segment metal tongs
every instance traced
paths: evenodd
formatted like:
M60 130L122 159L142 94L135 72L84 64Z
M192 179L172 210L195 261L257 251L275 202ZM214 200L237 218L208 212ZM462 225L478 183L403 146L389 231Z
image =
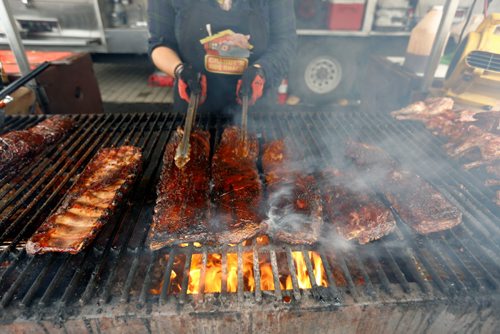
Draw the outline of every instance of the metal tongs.
M247 126L248 119L249 97L248 95L244 95L242 98L242 119L241 132L241 136L240 140L242 141L243 145L243 156L247 156L248 152L248 124Z
M201 90L191 92L190 97L190 101L188 107L187 114L185 120L183 135L181 142L177 148L174 160L177 167L181 169L189 162L190 158L190 136L195 116L196 111L197 111L201 95ZM198 80L201 78L199 76Z

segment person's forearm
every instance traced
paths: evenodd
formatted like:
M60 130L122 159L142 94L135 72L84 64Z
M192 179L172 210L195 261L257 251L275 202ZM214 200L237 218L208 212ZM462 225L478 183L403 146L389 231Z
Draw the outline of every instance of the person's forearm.
M151 54L151 59L152 57L153 62L158 69L173 77L175 68L182 62L181 60L175 51L167 47L163 46L159 46L154 49Z

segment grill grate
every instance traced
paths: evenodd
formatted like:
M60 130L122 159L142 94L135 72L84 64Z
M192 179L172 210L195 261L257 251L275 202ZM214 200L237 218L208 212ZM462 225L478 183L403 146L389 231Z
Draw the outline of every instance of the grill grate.
M500 271L500 241L498 209L491 200L494 194L483 187L480 178L461 169L458 163L449 160L441 149L441 143L431 136L421 124L396 122L384 114L301 112L252 113L251 123L254 131L262 134L262 141L291 134L296 143L306 143L307 160L324 166L342 161L341 143L349 137L380 145L396 158L427 179L463 212L463 223L452 230L428 236L415 236L399 217L396 232L382 240L363 246L333 247L323 244L315 248L261 243L257 239L247 244L216 246L191 244L150 252L144 245L151 220L163 149L173 130L182 123L182 115L169 113L85 115L74 116L79 126L60 146L47 148L38 161L17 174L0 178L0 305L4 308L0 320L11 321L23 313L28 316L37 313L49 318L91 313L107 307L125 307L137 313L158 309L175 311L179 307L199 311L223 310L274 301L285 307L317 307L351 305L356 303L440 300L460 296L496 296ZM142 147L144 154L144 171L130 198L114 221L106 225L92 245L78 255L53 254L31 257L23 250L25 242L43 220L57 207L76 174L81 171L100 147L121 145L127 143ZM222 265L220 293L188 294L189 271L194 254L201 263L200 291L204 291L208 265L213 254L219 254ZM314 265L308 256L310 251L318 252L324 267L328 287L318 286L314 276ZM294 257L299 252L304 259L311 288L301 290ZM33 126L41 117L7 117L6 131ZM199 119L199 125L214 132L212 145L219 139L226 119ZM228 263L237 258L237 290L233 293L228 292ZM271 267L274 289L261 288L262 276L261 258ZM243 271L251 267L255 281L255 291L247 291ZM284 270L290 273L292 289L281 289L280 275ZM180 288L171 283L172 272L175 268Z

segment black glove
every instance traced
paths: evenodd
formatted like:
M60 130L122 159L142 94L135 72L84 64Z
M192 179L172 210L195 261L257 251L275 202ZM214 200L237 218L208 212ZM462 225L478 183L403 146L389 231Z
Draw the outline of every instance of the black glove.
M201 93L201 97L200 102L202 103L206 100L207 85L206 76L197 71L190 65L186 64L182 64L176 68L174 72L175 76L178 80L178 89L180 97L184 100L189 103L191 93Z
M238 81L237 88L237 102L241 104L242 98L244 96L249 96L249 102L252 106L256 101L262 97L265 83L265 78L263 69L261 67L251 66L244 71L242 78Z

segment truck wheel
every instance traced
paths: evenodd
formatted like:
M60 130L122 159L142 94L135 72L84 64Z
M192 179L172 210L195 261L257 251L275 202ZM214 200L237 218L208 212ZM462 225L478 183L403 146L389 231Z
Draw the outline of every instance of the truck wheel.
M324 44L315 42L306 44L300 49L297 57L291 67L290 72L290 92L300 97L303 101L313 104L326 104L332 102L340 97L344 97L352 86L355 77L354 60L344 55L341 50L336 50L332 48L325 48Z

